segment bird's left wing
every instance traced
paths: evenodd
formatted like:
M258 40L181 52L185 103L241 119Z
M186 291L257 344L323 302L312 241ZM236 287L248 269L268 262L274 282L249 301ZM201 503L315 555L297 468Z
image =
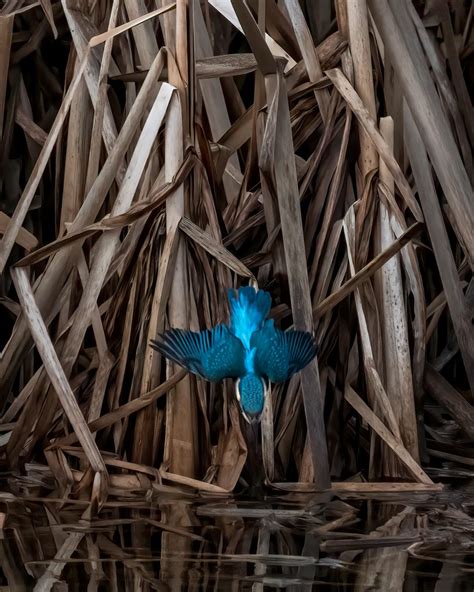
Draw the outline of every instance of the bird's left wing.
M179 329L171 329L162 334L158 335L156 340L151 340L150 346L166 357L184 367L191 372L211 381L219 381L225 378L242 376L245 372L245 353L242 343L229 330L225 325L218 325L212 329L199 332L195 332Z
M253 334L251 344L255 351L255 366L258 373L267 377L272 382L284 382L294 374L305 367L315 356L317 352L317 345L312 335L308 332L291 330L285 332L273 326L273 321L267 321L262 329Z

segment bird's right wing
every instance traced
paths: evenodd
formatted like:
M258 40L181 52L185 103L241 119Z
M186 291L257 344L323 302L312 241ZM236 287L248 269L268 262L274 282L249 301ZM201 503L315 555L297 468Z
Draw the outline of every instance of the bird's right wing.
M311 362L318 352L318 346L314 337L309 332L294 330L290 330L283 333L287 345L289 358L288 374L288 378L302 369Z
M275 327L272 320L266 322L263 328L252 335L251 345L255 350L255 365L258 374L268 377L271 382L284 382L294 374L306 366L315 356L317 352L317 346L313 337L309 332L291 330L285 332Z
M241 341L234 336L225 325L218 325L212 329L199 332L195 332L179 329L171 329L162 334L158 335L156 340L151 340L150 344L152 348L156 350L169 359L184 367L191 372L211 381L219 381L228 377L236 378L245 374L245 353Z

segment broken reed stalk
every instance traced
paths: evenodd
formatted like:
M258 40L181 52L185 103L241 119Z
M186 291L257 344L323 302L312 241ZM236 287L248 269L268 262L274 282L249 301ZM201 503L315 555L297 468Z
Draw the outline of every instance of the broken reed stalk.
M472 280L472 131L463 73L468 73L473 32L459 3L449 12L438 6L439 28L422 19L410 1L336 0L336 17L325 38L314 42L321 24L313 15L332 15L332 3L265 2L210 0L208 4L162 1L151 13L144 2L96 2L87 14L67 2L16 7L16 14L0 14L0 204L1 327L0 386L1 415L0 456L11 466L41 467L56 474L59 494L80 497L86 490L103 503L106 481L93 483L88 463L101 473L110 472L109 493L162 486L161 478L174 486L222 494L249 483L248 446L231 385L209 385L172 368L147 346L150 339L168 326L203 329L227 320L226 289L251 282L273 293L272 315L281 326L315 331L321 349L318 358L288 385L275 386L266 407L262 431L262 464L269 484L292 492L325 489L361 472L372 478L410 479L431 489L442 458L458 463L463 438L469 438L474 365L469 284ZM444 412L460 427L447 442L433 441L445 421ZM148 527L133 530L138 544L146 541ZM418 447L426 438L425 468L420 466ZM61 61L48 63L52 47L63 53ZM267 531L261 526L260 549L267 549ZM348 481L356 489L382 487ZM164 549L174 547L175 540L166 535ZM80 471L72 470L71 458L79 459ZM184 506L175 519L188 520Z
M383 341L384 374L387 393L391 402L397 418L402 439L411 455L418 461L419 457L413 381L410 358L409 336L405 313L406 305L403 291L401 257L397 254L387 262L380 272L380 279L379 302L380 307ZM379 229L380 235L379 242L381 251L393 241L395 235L390 225L392 214L387 205L381 202L379 206ZM381 133L388 145L393 151L393 120L389 116L380 120ZM380 161L380 183L384 184L388 192L394 196L394 181L384 162ZM387 474L396 474L396 469L392 468Z
M167 405L167 433L168 445L166 453L172 471L190 477L194 477L196 464L194 440L197 436L196 429L195 407L191 393L191 379L187 377L176 386L173 397L168 398ZM168 303L168 311L169 322L172 327L188 328L188 286L186 266L186 256L184 246L184 239L178 235L174 268ZM183 113L178 95L175 95L170 107L165 149L166 153L165 174L168 180L172 179L183 157ZM167 202L166 214L167 218L167 232L175 232L181 217L185 215L184 204L184 187L181 187Z
M371 118L376 119L376 111L372 70L372 62L370 46L367 4L366 0L347 0L346 7L349 42L354 72L355 88ZM362 184L372 170L378 169L378 160L377 151L372 141L360 123L359 125L360 158L359 163Z

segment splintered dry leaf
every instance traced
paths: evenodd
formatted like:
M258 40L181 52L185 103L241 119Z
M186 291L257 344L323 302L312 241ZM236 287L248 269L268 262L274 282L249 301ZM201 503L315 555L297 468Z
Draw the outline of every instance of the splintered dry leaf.
M285 4L299 45L310 81L315 83L319 81L323 76L317 53L308 27L306 23L298 0L285 0ZM324 121L326 122L329 103L329 95L325 89L315 91L316 98Z
M38 241L29 231L24 228L20 228L15 242L21 246L27 251L31 251L38 245ZM3 235L8 227L11 221L10 217L6 214L4 212L0 212L0 235Z
M67 417L72 425L93 469L106 475L107 471L104 462L87 426L60 363L52 343L49 338L46 327L36 304L26 271L20 268L14 271L14 277L21 304L47 372L53 384Z
M425 382L428 390L435 400L448 409L468 438L472 441L474 438L474 407L459 393L438 373L431 366L427 365L425 376Z
M362 400L350 386L346 384L345 398L361 415L374 430L395 453L405 465L416 480L425 484L432 484L431 480L408 452L399 439L393 435Z
M211 140L216 141L229 130L231 122L226 105L225 98L222 87L219 80L212 79L206 78L199 81L199 87L205 105L212 136ZM194 37L195 50L197 59L207 58L211 58L213 52L210 38L207 30L199 3L194 3L193 17L195 30ZM231 173L231 166L236 172L239 178L241 174L240 169L240 165L237 154L231 154L224 171L223 183L227 202L231 202L239 192L238 181ZM196 62L196 74L198 70L198 66Z
M131 401L106 414L104 414L90 423L88 427L92 433L93 432L109 426L123 418L127 417L132 414L137 412L151 404L164 395L178 383L186 374L185 370L181 369L159 386ZM55 443L57 445L67 445L75 442L77 438L72 434Z
M326 75L328 76L345 99L357 118L359 122L364 128L377 149L381 158L385 163L393 176L398 187L416 219L420 221L423 219L419 205L415 200L411 189L404 175L386 143L377 128L373 119L357 94L351 86L343 73L339 69L326 71Z
M79 532L71 532L68 536L43 574L38 580L34 588L34 592L49 592L58 580L59 577L66 566L67 560L70 559L85 536L85 533Z
M422 223L416 223L408 229L382 252L377 255L373 260L368 263L346 282L340 288L318 304L313 310L314 317L317 318L325 314L340 302L360 284L368 279L379 269L396 254L417 234L421 231Z
M179 222L180 229L199 245L234 272L244 277L253 278L253 274L234 256L210 236L200 229L188 219L184 217Z
M349 42L353 63L355 88L371 118L376 119L375 95L368 22L368 13L366 0L354 0L346 2L346 11L349 33ZM361 154L359 160L359 164L363 179L378 166L376 149L372 140L362 124L360 124L359 133Z
M93 47L105 42L110 39L149 20L150 19L165 13L175 8L176 4L171 2L170 4L132 20L125 24L110 29L105 33L92 37L89 42L89 46Z
M104 49L100 66L98 86L98 95L94 112L91 136L90 151L87 167L87 174L85 190L88 192L96 177L99 167L100 151L102 144L102 133L104 114L107 98L107 76L110 65L111 55L113 43L113 38L107 38ZM115 24L117 17L119 6L118 0L115 0L111 9L109 21L109 31Z
M196 410L189 377L177 384L172 396L167 399L166 417L167 421L164 459L168 462L172 473L177 473L191 479L195 472L197 457L195 445L197 434ZM188 328L188 298L189 286L187 274L187 263L188 259L183 238L179 236L168 302L168 318L171 326L179 328ZM171 102L165 137L165 178L170 182L176 173L184 158L182 137L184 132L183 127L181 104L176 94ZM167 233L173 232L184 214L184 204L185 192L182 184L175 191L166 202L166 219Z
M382 369L377 367L375 362L373 336L369 333L368 316L363 305L363 296L360 289L356 289L355 294L355 300L362 346L362 353L367 379L370 385L370 395L373 402L377 401L377 405L383 413L390 429L397 438L400 438L400 427L393 410L393 405L388 398L380 377L382 373ZM355 218L354 207L350 207L345 217L343 226L346 240L350 271L352 276L356 275L354 263L355 255Z
M380 292L379 296L380 302L382 331L384 344L386 389L399 423L402 438L407 448L413 457L418 461L418 446L413 379L411 366L408 330L406 315L406 305L403 292L401 258L397 255L385 264L378 276ZM388 207L382 203L379 207L379 216L380 250L386 247L392 242L395 235L390 224L391 213ZM393 150L393 120L387 117L381 119L380 125L382 134L389 148ZM380 162L380 180L391 194L395 193L393 179L385 164Z

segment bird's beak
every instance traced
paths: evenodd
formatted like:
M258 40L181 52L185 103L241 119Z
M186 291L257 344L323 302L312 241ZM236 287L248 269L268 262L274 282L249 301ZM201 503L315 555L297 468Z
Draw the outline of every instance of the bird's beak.
M241 408L242 414L246 422L250 425L254 425L259 424L261 415L249 417L246 412L242 410Z
M248 424L252 424L252 422L248 415L242 410L242 414L244 418Z
M235 392L237 400L239 403L240 409L243 416L246 421L250 424L252 423L252 422L251 418L247 415L243 408L241 404L240 385L240 381L239 377L236 381L235 386Z
M264 381L264 399L266 400L271 391L270 387L270 383L268 382L264 378L263 383Z
M238 378L235 384L235 391L236 397L239 403L239 405L241 400L240 391L240 378Z

